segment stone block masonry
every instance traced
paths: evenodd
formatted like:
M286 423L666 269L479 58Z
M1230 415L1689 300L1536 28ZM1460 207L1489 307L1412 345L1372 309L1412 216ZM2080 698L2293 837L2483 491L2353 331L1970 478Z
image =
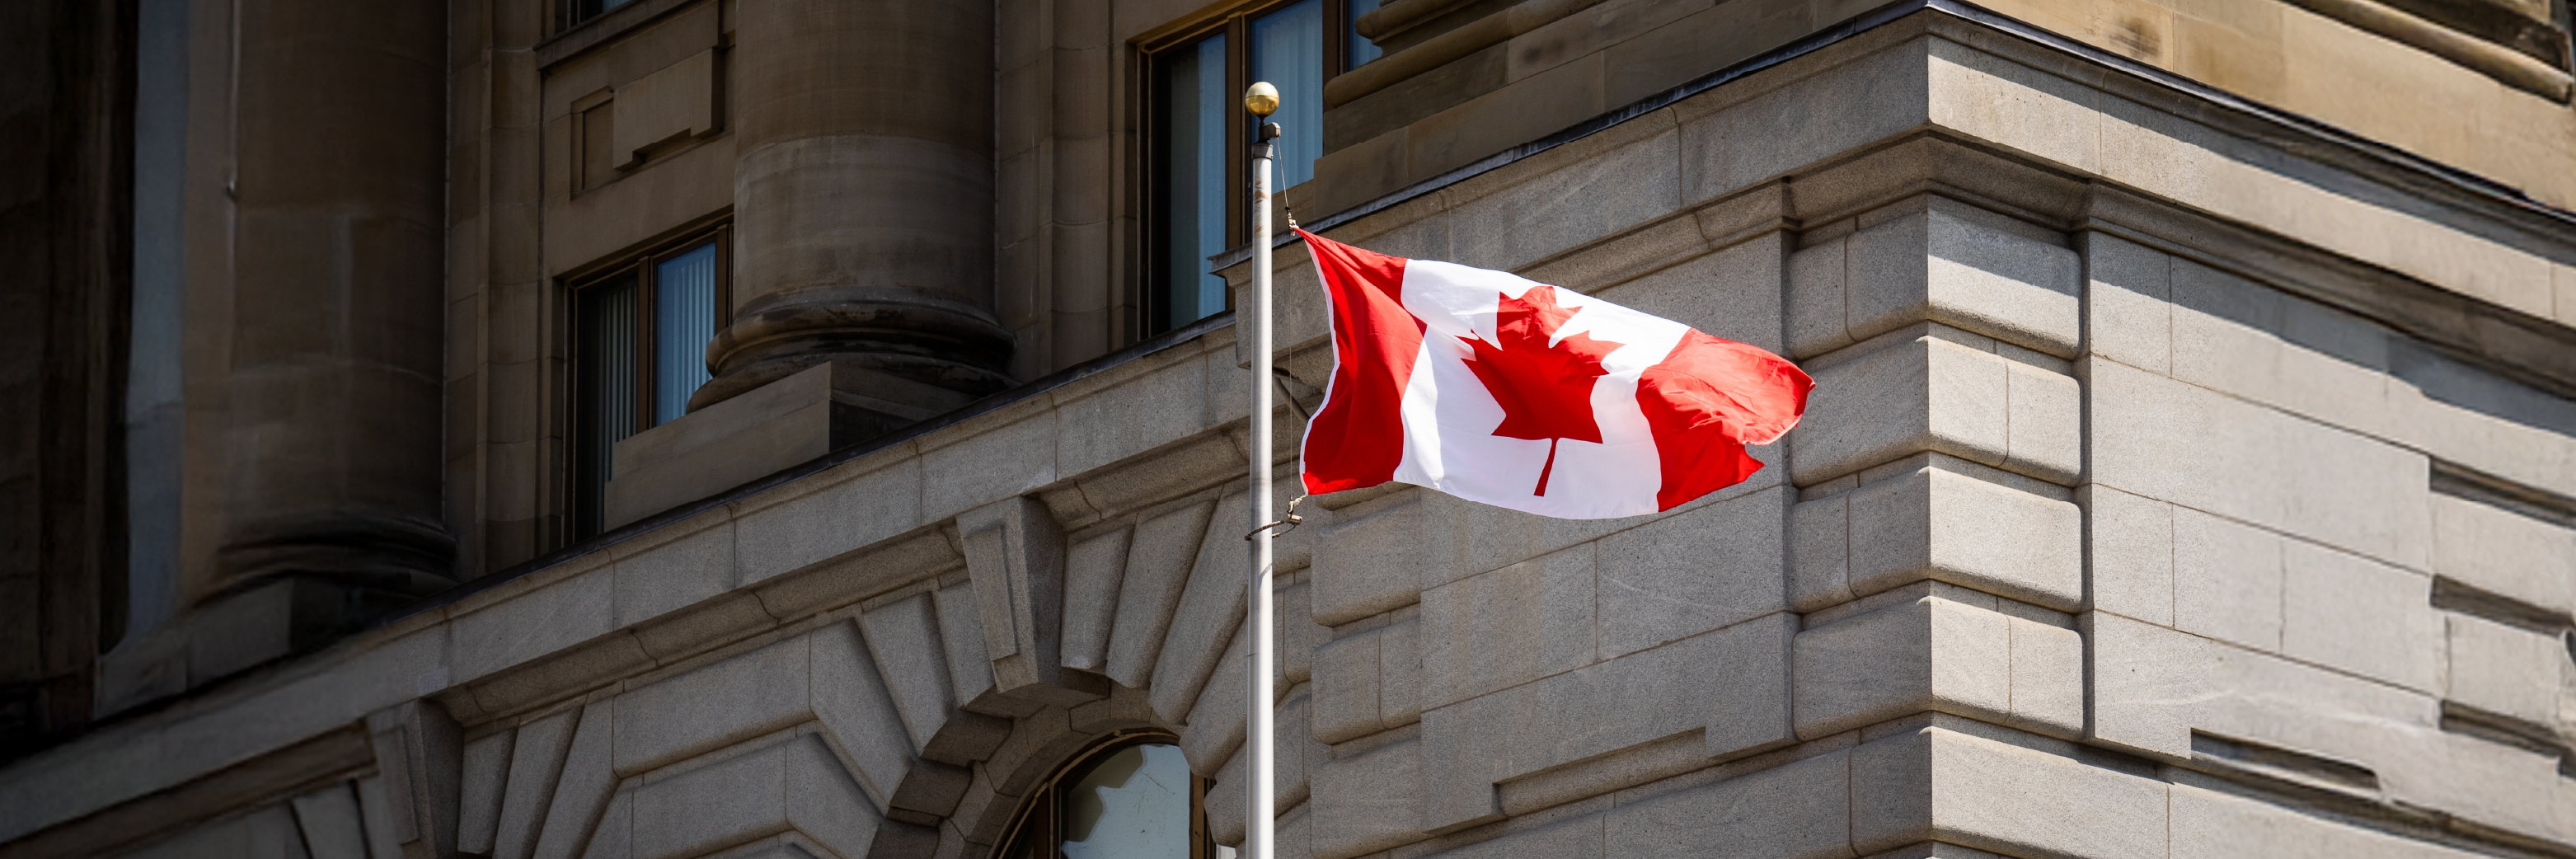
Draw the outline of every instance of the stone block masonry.
M1064 765L1097 744L1149 737L1182 750L1216 843L1239 843L1249 813L1275 814L1283 859L1489 859L1652 856L2130 859L2271 855L2456 857L2576 851L2569 690L2576 689L2576 411L2575 334L2514 291L2576 268L2576 236L2492 199L2446 190L2336 140L1953 11L1912 14L1355 215L1320 217L1335 238L1394 253L1499 268L1644 307L1792 355L1821 381L1806 419L1751 481L1651 517L1546 521L1399 485L1319 497L1280 553L1277 699L1245 702L1243 344L1221 323L994 401L937 428L823 456L787 478L688 501L595 545L0 768L0 856L250 856L267 843L513 859L996 856ZM1035 333L1035 292L973 288L968 233L1008 245L996 267L1074 260L1045 283L1066 296L1118 279L1123 268L1048 243L1119 219L1084 183L1055 188L1049 213L943 213L919 223L930 257L835 256L832 234L881 250L883 206L824 206L894 164L1102 165L1115 145L1070 149L1020 115L942 126L929 85L868 118L835 77L830 33L887 36L849 8L805 28L791 10L644 3L672 33L660 69L723 41L739 98L830 100L838 113L738 116L745 247L787 247L750 264L718 371L730 384L889 342L824 342L838 281L918 264L966 346L1068 349ZM1065 139L1116 141L1120 111L1085 102L1125 37L1189 37L1133 3L996 6L1003 49L923 64L937 81L1061 70L1043 100L1001 83L1016 110L1052 102ZM1537 87L1682 63L1672 40L1756 9L1683 10L1612 0L1542 22L1480 61ZM714 402L634 450L715 449L797 409L839 400L834 368ZM1281 255L1281 365L1310 385L1325 365L1325 316L1301 258ZM1246 706L1277 708L1275 808L1243 809ZM993 374L1038 364L996 352L951 363ZM981 14L915 22L948 45ZM838 180L798 184L787 166L811 158ZM980 172L930 178L979 194Z

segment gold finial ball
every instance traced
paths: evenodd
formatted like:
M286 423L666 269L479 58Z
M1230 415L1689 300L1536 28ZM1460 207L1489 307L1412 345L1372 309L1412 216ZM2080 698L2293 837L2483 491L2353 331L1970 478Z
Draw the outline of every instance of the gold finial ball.
M1266 117L1275 112L1281 102L1277 89L1268 82L1255 82L1247 90L1244 97L1244 106L1255 116Z

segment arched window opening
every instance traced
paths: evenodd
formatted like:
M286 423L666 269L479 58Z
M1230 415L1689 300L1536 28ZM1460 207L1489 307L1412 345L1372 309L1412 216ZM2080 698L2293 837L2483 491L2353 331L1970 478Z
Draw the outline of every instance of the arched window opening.
M1203 780L1194 776L1181 750L1167 734L1118 736L1083 753L1032 792L1002 855L1008 859L1231 859L1235 851L1211 843L1205 818Z

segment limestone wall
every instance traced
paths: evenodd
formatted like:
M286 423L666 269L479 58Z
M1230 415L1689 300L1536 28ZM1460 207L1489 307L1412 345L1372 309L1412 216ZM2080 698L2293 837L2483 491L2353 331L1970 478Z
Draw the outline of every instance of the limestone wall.
M1820 380L1808 419L1749 482L1657 517L1550 521L1398 486L1328 496L1280 549L1279 828L1282 856L2148 857L2528 855L2576 848L2576 788L2559 771L2576 534L2576 350L2563 291L2576 250L2567 226L2272 127L1954 17L1928 12L1333 227L1333 237L1390 253L1508 269L1795 356ZM414 612L323 653L265 669L0 770L0 855L294 856L347 814L299 803L354 794L376 857L986 856L1006 834L1022 797L1082 745L1121 730L1169 731L1203 777L1218 840L1241 837L1244 383L1232 328L1219 327L889 445L684 509L642 533ZM1319 383L1329 361L1311 267L1280 254L1282 368Z

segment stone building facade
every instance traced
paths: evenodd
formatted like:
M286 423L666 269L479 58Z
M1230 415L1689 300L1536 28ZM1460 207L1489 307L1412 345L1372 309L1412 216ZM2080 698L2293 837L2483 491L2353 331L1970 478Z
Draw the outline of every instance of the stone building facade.
M2576 854L2576 141L2564 3L2509 0L1903 0L1350 0L1198 5L1196 0L386 0L38 0L8 7L7 127L8 397L0 857L683 859L1081 856L1076 796L1114 751L1151 748L1188 773L1154 856L1221 856L1243 836L1247 354L1225 309L1249 288L1231 95L1251 75L1291 74L1288 209L1325 235L1386 253L1510 270L1792 356L1819 381L1809 414L1749 482L1651 518L1548 521L1397 485L1320 497L1280 546L1277 819L1282 858L2527 856ZM1282 454L1330 369L1321 295L1301 249L1278 254Z

